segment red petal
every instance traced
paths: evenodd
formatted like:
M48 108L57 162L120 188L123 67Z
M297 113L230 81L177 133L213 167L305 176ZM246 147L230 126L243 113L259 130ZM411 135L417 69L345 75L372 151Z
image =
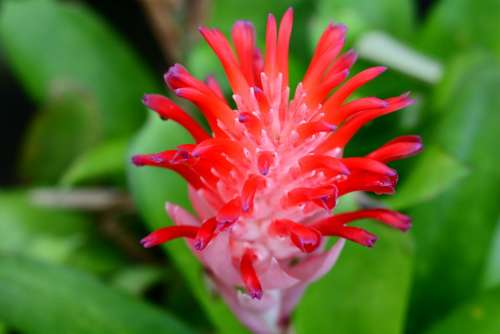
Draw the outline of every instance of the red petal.
M245 182L242 189L241 196L241 207L243 212L248 212L252 210L254 197L258 189L265 187L267 181L262 177L258 175L252 174L248 178Z
M269 172L269 170L273 164L275 158L275 154L273 152L269 151L263 151L258 154L257 162L259 171L262 175L266 176Z
M307 155L303 157L299 160L299 164L301 169L303 173L309 172L315 170L326 170L332 173L336 174L349 175L350 173L349 169L344 164L341 159L334 158L326 155Z
M293 9L289 8L285 13L281 20L278 34L277 49L277 66L278 72L283 74L283 87L288 87L288 61L289 43L292 29L293 21Z
M230 201L225 204L218 212L216 218L219 223L218 229L222 229L236 222L240 216L242 211L241 204L241 199L238 195L237 197Z
M320 232L313 228L299 224L295 223L290 226L290 237L295 246L304 252L308 253L312 252L318 248L321 242L321 236Z
M242 147L240 144L234 141L227 139L210 138L198 144L192 152L192 157L201 157L208 156L212 154L220 153L224 153L228 156L239 161L243 161L245 158Z
M193 238L195 237L197 233L199 228L194 226L171 226L159 229L153 232L141 240L141 244L146 248L149 248L169 241L180 237Z
M206 79L206 83L209 88L222 100L224 100L225 99L224 94L220 86L220 85L216 79L213 75L209 75Z
M293 244L302 251L308 253L312 252L317 249L320 244L321 240L321 235L317 229L297 223L291 220L285 219L275 219L269 226L268 232L272 236L286 237L290 237Z
M348 70L353 66L357 59L357 54L353 51L355 50L348 50L348 51L340 56L335 62L330 69L326 75L328 77L336 73L338 73L345 70Z
M254 299L261 299L263 294L262 288L258 277L253 265L253 262L257 259L253 251L248 248L244 253L242 257L240 265L240 269L241 277L246 289L250 296Z
M315 134L322 132L334 132L337 128L335 125L328 123L324 121L313 121L306 123L302 124L297 127L297 131L302 140L303 140Z
M144 104L149 108L153 110L159 114L162 119L171 119L175 121L184 127L193 137L197 142L204 140L210 137L208 133L198 124L185 112L172 101L169 99L160 95L152 94L150 95L145 95L143 99Z
M343 148L347 143L362 126L376 118L404 108L412 104L413 100L408 97L408 93L395 98L391 98L386 100L389 105L385 108L373 109L357 114L349 120L336 132L330 136L321 144L316 148L315 153L319 153L321 154L326 153L336 148Z
M324 235L328 235L341 237L352 241L364 246L369 247L373 247L378 238L371 233L363 229L355 227L339 226L333 226L327 229L318 230Z
M323 33L317 45L309 66L304 76L303 83L304 87L308 92L314 90L315 86L319 83L324 72L342 49L345 37L346 27L342 25L329 24Z
M205 248L215 235L215 232L217 224L217 220L213 217L205 221L199 229L195 237L194 244L194 248L199 251L203 250Z
M328 185L315 188L296 188L287 193L283 198L282 203L283 206L288 207L299 205L309 201L312 201L320 206L330 210L335 206L336 200L338 196L338 191L336 185Z
M363 71L357 74L350 79L341 87L326 101L323 109L328 112L332 109L337 107L343 103L343 101L351 95L357 89L378 76L386 70L386 67L380 67L373 67Z
M238 94L244 97L248 95L249 86L242 72L227 40L219 30L202 27L198 29L204 38L217 55L223 67L233 91Z
M224 100L222 100L216 95L211 93L208 95L192 88L179 88L175 90L175 94L178 96L188 100L195 104L200 110L206 118L212 130L221 137L224 134L221 130L218 121L225 125L227 129L232 129L234 126L235 117L234 113Z
M388 106L388 102L384 101L384 100L372 97L362 98L347 103L338 109L331 110L327 113L325 117L325 121L333 124L338 125L345 120L359 112L367 110L384 108Z
M312 87L306 88L308 92L306 98L309 105L314 106L320 103L323 103L324 100L332 90L348 77L350 71L346 69L338 73L333 73L332 75L326 76L323 81L317 84Z
M337 214L314 224L314 227L320 230L330 225L343 225L359 219L373 219L383 223L394 228L396 228L402 231L407 231L411 226L411 218L396 211L382 208L375 208Z
M362 174L352 174L348 179L337 184L339 191L339 196L341 196L351 192L358 191L363 191L372 192L376 194L394 194L395 188L397 182L397 178L392 177L388 177L384 175L376 174L368 174L364 173Z
M343 158L342 161L347 168L352 171L353 170L365 171L371 173L380 174L392 177L398 173L393 169L378 161L373 159L368 158L356 157L352 157L350 158Z
M370 153L367 157L386 163L396 160L398 160L413 156L420 152L423 148L422 140L420 136L402 136L394 139L390 141L374 151Z
M267 22L266 35L266 44L264 66L264 72L271 78L275 76L277 68L276 67L276 59L277 37L277 30L275 17L271 14L269 14Z
M195 188L198 189L203 186L203 184L198 174L194 172L191 168L183 164L175 163L174 159L179 152L176 150L168 150L160 153L152 154L136 155L132 157L132 162L137 166L150 166L166 168L170 169L177 172L180 175L189 183Z
M241 112L238 117L238 121L244 125L249 132L253 135L256 140L260 141L262 128L262 123L260 119L256 116L253 114L249 112Z
M242 72L250 86L255 86L254 65L255 39L255 28L251 22L242 20L236 22L233 27L231 33L237 55L238 55L240 66Z

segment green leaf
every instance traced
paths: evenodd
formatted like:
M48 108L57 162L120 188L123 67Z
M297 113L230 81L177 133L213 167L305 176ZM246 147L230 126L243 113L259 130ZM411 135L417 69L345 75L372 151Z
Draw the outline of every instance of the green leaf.
M369 225L368 229L375 232L380 238L373 249L368 249L348 242L337 263L329 273L319 281L309 287L294 316L294 328L298 334L315 333L369 333L399 334L403 330L409 292L412 267L412 249L409 237L381 226L373 227ZM372 221L363 221L363 226L375 223Z
M482 48L493 52L500 57L500 45L498 42L498 37L500 33L500 26L498 22L500 15L500 2L496 0L484 0L479 3L473 0L442 0L437 3L430 16L425 24L419 37L419 43L420 47L430 54L445 59L452 57L462 50L467 50L473 48Z
M497 221L497 224L492 241L488 258L487 264L484 272L483 285L484 288L490 288L499 285L500 287L500 217Z
M461 163L446 153L442 149L431 146L426 148L412 168L410 173L395 195L383 201L387 204L397 210L405 209L423 202L429 201L448 189L459 181L468 174L467 168Z
M486 334L496 333L500 327L500 286L499 286L484 293L456 309L443 320L434 325L431 330L424 332L427 334L450 334L463 333Z
M434 103L438 111L435 115L433 136L424 141L434 144L468 167L469 174L432 201L420 205L409 212L414 220L413 234L416 238L417 258L415 268L415 282L412 295L409 324L409 333L419 333L437 318L472 296L481 288L481 274L485 267L497 220L500 214L498 203L500 195L500 156L498 152L498 124L500 124L500 96L497 89L500 85L500 66L490 57L479 54L472 54L457 59L449 69L442 83L437 89Z
M130 188L136 204L142 216L152 230L171 224L170 220L164 210L165 202L168 201L182 206L188 209L190 205L187 196L187 183L172 171L145 167L140 168L129 165L128 174ZM236 333L246 333L247 331L234 316L220 297L214 295L208 290L201 265L181 239L167 244L165 249L173 260L211 320L219 333L231 334ZM162 122L156 117L151 117L134 142L131 149L132 153L151 153L173 148L181 144L192 142L191 138L184 129L172 122Z
M66 89L65 91L57 92L42 110L36 114L28 130L23 147L20 164L20 174L26 179L39 184L49 184L55 182L59 176L71 163L73 159L98 141L100 134L100 120L96 108L92 103L88 96L79 92Z
M261 36L264 36L265 26L266 28L267 15L270 13L279 18L285 12L287 8L298 4L302 0L291 0L270 2L266 0L257 0L250 2L239 2L228 0L214 0L208 22L212 25L216 25L220 29L227 33L235 22L235 21L240 19L252 21Z
M123 290L133 295L139 296L145 292L151 285L160 281L165 275L165 270L159 267L148 265L138 265L140 266L129 267L119 272L113 277L112 284L115 287Z
M102 239L98 238L98 234L95 227L95 223L90 221L88 217L74 212L42 208L31 204L28 195L23 192L11 192L7 193L0 193L0 249L0 254L17 254L51 263L63 263L97 273L106 273L123 266L124 260L118 252Z
M75 86L81 89L94 99L103 121L103 129L105 137L128 135L139 127L145 117L138 102L144 92L152 89L154 82L136 54L94 13L81 4L50 1L29 0L21 1L2 1L2 9L0 17L0 41L8 61L31 96L40 103L47 101L52 91L58 87Z
M154 308L104 285L92 277L84 273L16 257L11 257L0 255L0 319L24 333L33 334L60 333L110 333L117 333L121 334L130 333L194 333L165 312Z
M124 175L125 171L125 165L126 153L129 143L129 139L116 139L107 141L88 150L79 156L66 171L61 179L61 184L67 186L79 184L105 178L120 176Z
M390 33L396 37L403 38L408 38L411 34L413 30L414 20L415 15L412 1L406 0L383 0L379 1L363 0L338 0L334 1L326 0L320 0L317 4L316 16L313 19L313 26L312 35L314 36L313 40L316 41L329 22L341 23L346 25L349 30L348 36L349 40L357 39L359 35L370 30L382 30Z

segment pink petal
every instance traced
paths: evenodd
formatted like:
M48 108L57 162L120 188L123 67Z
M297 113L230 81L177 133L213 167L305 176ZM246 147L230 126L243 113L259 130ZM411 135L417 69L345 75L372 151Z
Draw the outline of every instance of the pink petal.
M196 189L189 185L188 188L188 194L192 205L194 209L202 221L203 221L212 217L216 214L216 210L214 210L200 194Z
M165 208L168 215L176 225L200 226L202 222L200 221L191 214L181 207L171 203L167 202L165 204ZM194 247L194 239L186 239L187 244L196 257L201 260L199 254Z
M304 281L283 291L281 305L279 318L280 322L287 321L295 307L300 300L305 290L308 285L309 284Z
M299 283L299 279L293 277L283 270L276 259L272 257L269 267L263 272L258 274L264 291L271 289L285 289Z
M165 204L165 209L167 213L176 226L177 225L200 226L202 222L196 218L191 214L181 207L171 203L167 202Z
M226 230L218 234L208 245L203 251L199 253L202 260L214 273L219 278L226 284L232 286L243 286L243 284L239 273L234 267L230 250L229 237L230 232Z
M230 308L241 322L251 329L253 333L260 334L269 334L270 330L268 326L262 316L262 313L257 312L253 312L249 309L242 306L239 301L237 295L237 290L230 286L228 286L219 281L215 281L215 285Z
M333 245L331 249L320 254L310 256L300 263L287 269L288 274L302 281L311 282L320 278L330 270L336 262L345 243L345 239L341 238Z

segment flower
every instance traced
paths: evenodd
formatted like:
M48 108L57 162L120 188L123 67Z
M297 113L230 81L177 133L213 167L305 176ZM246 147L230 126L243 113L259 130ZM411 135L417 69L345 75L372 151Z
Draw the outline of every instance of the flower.
M353 50L341 54L346 32L345 26L330 23L320 38L309 67L291 100L288 79L288 48L292 27L293 13L290 8L284 15L279 26L272 15L268 17L264 58L256 46L254 29L251 22L237 21L231 31L235 53L222 33L216 29L200 28L201 34L219 58L233 92L234 109L226 100L216 80L211 77L204 82L195 78L181 65L173 65L164 77L167 85L177 95L195 104L207 119L210 129L209 133L171 100L159 95L145 95L144 104L165 119L176 121L192 135L194 143L158 153L133 156L133 164L169 168L184 177L189 184L190 198L198 217L169 202L165 208L175 224L155 231L142 240L143 247L151 247L179 237L186 238L190 247L208 269L217 288L241 320L256 332L268 333L273 326L284 326L292 310L307 285L329 271L339 255L346 239L367 247L373 246L377 237L366 230L349 225L355 220L369 218L403 231L410 229L410 219L403 214L383 208L373 208L338 214L332 213L339 198L347 193L362 191L384 194L393 194L399 175L386 163L414 155L423 148L419 136L400 136L363 157L343 157L344 147L362 126L376 118L406 107L413 102L407 94L385 99L370 97L347 101L356 90L385 71L385 67L372 67L346 79L357 57ZM339 237L335 245L326 251L325 240L329 237Z

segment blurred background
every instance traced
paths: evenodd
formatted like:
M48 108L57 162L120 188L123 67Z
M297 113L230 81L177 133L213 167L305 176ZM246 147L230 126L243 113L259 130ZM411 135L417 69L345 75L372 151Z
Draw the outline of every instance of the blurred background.
M361 55L354 72L377 63L389 66L391 70L362 89L360 95L390 97L409 90L418 102L412 107L374 122L360 132L347 149L347 154L363 154L400 134L422 134L425 145L425 153L396 165L401 175L397 194L391 197L354 196L342 201L340 210L372 201L410 214L414 219L412 231L403 235L366 222L381 238L372 250L349 243L334 270L309 288L292 319L295 333L500 333L500 325L500 41L500 0L293 0L289 1L179 0L93 1L1 0L0 5L0 89L2 117L0 124L0 333L247 333L204 279L203 270L181 240L153 250L143 250L137 242L151 230L170 223L162 208L166 200L188 207L185 184L170 171L131 168L129 160L131 153L160 151L189 141L189 136L175 124L158 120L140 104L143 93L167 93L162 81L163 73L175 62L181 62L200 78L212 73L228 87L215 56L200 40L195 27L201 24L216 26L228 33L235 19L253 20L261 45L264 40L264 24L269 11L280 17L289 5L296 9L291 48L291 81L294 86L304 74L317 38L330 20L349 26L348 45ZM193 107L183 104L186 109L197 115Z

